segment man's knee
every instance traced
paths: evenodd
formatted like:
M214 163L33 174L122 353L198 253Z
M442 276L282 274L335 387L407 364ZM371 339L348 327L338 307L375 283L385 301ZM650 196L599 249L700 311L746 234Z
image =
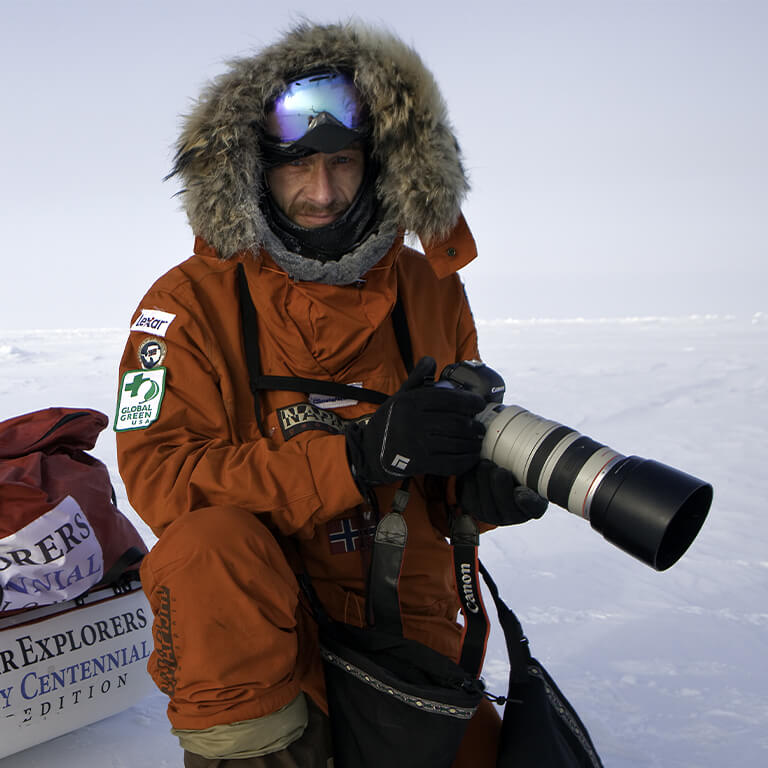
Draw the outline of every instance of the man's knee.
M298 646L296 627L298 584L274 536L253 514L233 508L211 508L188 513L167 528L142 565L142 582L154 614L155 649L148 667L158 686L171 697L169 717L176 728L199 729L259 717L279 709L298 694L298 685L294 679Z
M214 570L223 563L232 564L236 567L241 564L252 570L262 564L291 587L295 585L294 576L286 561L282 550L270 530L253 514L240 508L219 506L202 508L187 512L168 527L145 559L142 577L146 577L145 586L150 586L157 581L161 581L175 571L202 574Z
M198 552L223 549L230 550L240 542L257 540L263 537L274 540L271 533L255 515L241 508L224 506L216 506L197 509L187 512L172 523L162 534L156 547L178 550L180 546L186 554Z
M212 727L203 731L174 731L184 749L185 768L228 768L235 765L239 768L328 768L333 765L328 717L303 693L288 705L270 715L243 722Z

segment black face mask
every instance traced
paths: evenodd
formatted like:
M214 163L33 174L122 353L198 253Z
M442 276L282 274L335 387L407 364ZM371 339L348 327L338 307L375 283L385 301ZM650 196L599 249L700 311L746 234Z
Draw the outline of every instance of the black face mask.
M289 219L278 206L267 188L262 200L261 206L270 228L290 252L323 262L338 260L361 244L375 229L380 220L380 205L376 195L375 184L379 168L368 158L362 182L355 198L341 217L328 225L312 229L301 227Z

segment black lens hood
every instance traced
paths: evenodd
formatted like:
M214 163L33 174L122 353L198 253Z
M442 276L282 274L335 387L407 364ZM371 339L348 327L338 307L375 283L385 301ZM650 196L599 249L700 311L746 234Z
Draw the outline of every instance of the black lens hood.
M712 486L697 478L658 462L631 455L615 465L603 479L595 494L590 511L590 524L610 542L657 570L662 572L676 563L689 547L699 532L709 511L713 496Z

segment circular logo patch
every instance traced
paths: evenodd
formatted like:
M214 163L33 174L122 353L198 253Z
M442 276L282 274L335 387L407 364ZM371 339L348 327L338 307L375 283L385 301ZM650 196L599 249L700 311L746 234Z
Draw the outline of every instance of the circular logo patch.
M138 349L139 358L142 368L147 369L152 369L162 365L166 357L167 349L165 342L157 338L148 338L142 341Z

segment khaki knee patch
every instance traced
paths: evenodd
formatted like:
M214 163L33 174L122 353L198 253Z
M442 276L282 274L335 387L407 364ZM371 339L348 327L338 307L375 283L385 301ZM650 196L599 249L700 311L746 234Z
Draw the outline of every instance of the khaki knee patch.
M308 710L304 694L300 693L292 702L273 713L254 719L228 724L217 725L203 730L193 730L171 729L172 733L178 737L181 746L184 750L209 759L245 759L270 754L284 749L303 735L308 723Z

